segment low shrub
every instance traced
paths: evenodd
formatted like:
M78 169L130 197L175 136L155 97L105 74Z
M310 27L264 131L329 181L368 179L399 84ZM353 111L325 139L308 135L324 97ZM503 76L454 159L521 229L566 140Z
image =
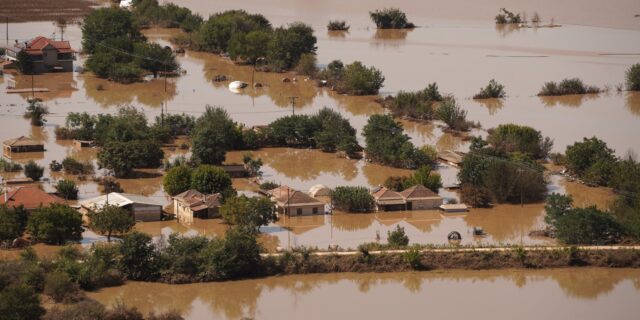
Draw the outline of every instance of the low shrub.
M496 15L495 20L496 24L518 24L523 23L523 19L521 18L520 14L513 14L515 13L509 11L504 8L501 8L498 15Z
M577 78L572 78L570 79L564 79L557 83L552 81L545 83L538 94L538 96L560 96L564 95L585 94L596 94L601 92L602 90L595 86L585 85L581 79Z
M344 20L333 20L328 23L327 28L330 31L348 31L350 27Z
M387 236L388 234L388 238L387 240L389 245L393 247L403 247L407 246L409 242L409 238L406 234L404 228L398 225L395 230L391 231L388 231Z
M39 181L42 177L44 173L44 168L38 165L32 160L30 160L24 167L24 172L25 176L34 180L35 181Z
M58 272L54 272L46 275L45 280L44 289L44 293L49 296L57 302L69 302L78 301L80 292L78 285L72 281L66 273Z
M640 63L637 63L633 65L626 71L626 84L627 90L634 91L640 91Z
M499 98L503 98L507 95L504 90L504 86L493 79L492 79L486 87L480 89L480 92L473 96L473 99L480 99Z
M415 25L407 20L406 14L400 10L396 8L386 8L384 9L370 12L370 16L372 20L376 25L378 29L406 29L415 28Z

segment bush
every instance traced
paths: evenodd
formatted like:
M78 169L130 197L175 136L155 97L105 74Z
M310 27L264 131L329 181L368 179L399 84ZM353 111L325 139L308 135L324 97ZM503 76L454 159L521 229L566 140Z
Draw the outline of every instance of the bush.
M495 18L495 19L496 24L519 24L524 22L520 15L521 14L515 14L509 11L504 8L501 8L499 13Z
M79 291L77 284L70 280L67 274L59 272L54 272L46 275L45 282L44 290L44 294L48 295L55 301L59 303L62 302L69 302L76 301L78 297Z
M146 281L151 280L156 278L159 270L159 263L157 251L151 237L146 234L138 232L132 232L123 237L122 242L119 248L121 256L119 263L119 269L126 275L128 279L135 280Z
M622 234L622 228L615 220L613 216L605 212L600 211L593 207L581 208L571 209L556 219L553 226L556 230L558 239L567 244L577 244L600 245L618 242Z
M507 95L504 90L504 86L500 84L493 79L492 79L486 87L480 89L479 93L473 96L473 99L480 99L499 98L503 98Z
M360 187L340 186L331 191L331 200L332 204L336 209L347 212L370 212L374 210L375 206L374 198L366 187Z
M197 119L194 129L191 134L192 142L192 159L195 163L208 164L220 164L224 161L227 150L237 149L242 146L242 132L240 127L232 120L224 109L220 108L214 108L207 106L205 113Z
M118 82L127 84L140 81L143 73L142 69L134 65L121 63L119 63L112 66L108 75L108 79Z
M71 174L75 175L82 174L88 174L93 173L94 169L92 163L87 161L83 163L71 157L66 157L62 162L62 166L66 174Z
M38 319L45 314L45 309L41 306L39 296L33 289L26 285L21 284L19 285L11 285L3 288L0 292L0 315L2 315L3 320L13 320Z
M63 165L59 162L55 160L52 160L52 161L49 165L51 172L58 172L62 171L63 167Z
M169 129L169 132L172 137L175 137L183 135L189 135L195 126L195 118L196 117L184 114L166 114L162 119L160 116L156 116L155 122Z
M443 100L443 96L441 95L435 82L434 82L421 91L411 92L400 91L395 97L388 98L383 101L383 106L390 108L394 115L402 117L409 117L422 120L432 120L434 117L435 102L439 102Z
M435 114L435 118L442 121L447 125L449 129L460 131L468 131L470 127L470 123L466 119L467 111L462 109L456 102L456 100L452 98L444 100L436 110Z
M254 197L250 198L243 195L239 197L234 197L227 199L220 209L220 213L223 220L227 223L235 225L240 229L252 232L259 233L259 227L267 225L278 220L274 204L268 198L260 197Z
M422 266L421 259L421 254L419 250L415 248L412 248L403 254L404 259L411 268L415 270L419 270Z
M194 170L191 177L191 189L195 189L204 194L222 193L226 197L234 195L235 191L232 187L232 182L230 176L221 168L207 165L203 165Z
M489 129L489 134L486 141L496 150L503 153L512 153L517 152L525 154L535 159L541 159L549 152L552 146L552 142L549 138L543 139L541 132L527 126L522 126L514 124L503 124L494 129Z
M374 67L365 67L360 61L356 61L345 67L340 81L337 86L337 90L342 93L353 95L373 95L378 94L379 90L383 85L385 79L380 70L379 70Z
M164 189L168 194L174 196L188 190L191 186L191 178L193 170L188 167L183 165L179 165L172 168L167 172L163 179L163 183Z
M627 90L634 91L640 91L640 63L639 63L632 65L626 72L626 84Z
M387 240L389 245L393 247L404 247L408 245L409 241L409 239L404 230L404 228L398 225L394 231L388 231L387 236L388 234L388 238Z
M32 160L30 160L24 167L24 172L26 177L33 179L35 181L39 181L41 177L42 178L44 171L44 167L42 167L38 165Z
M18 172L22 170L24 168L19 163L8 161L2 158L0 158L0 172Z
M3 203L0 207L0 241L11 240L21 237L26 227L27 217L26 213L23 209L19 207L15 208L6 206Z
M55 307L47 312L43 319L44 320L65 320L69 319L78 320L99 320L104 318L105 309L103 305L93 300L86 299L75 304L70 305L62 309Z
M72 208L66 205L58 204L53 204L49 207L40 207L30 214L27 225L27 230L36 241L42 241L49 244L55 244L60 245L70 241L78 241L82 239L82 215Z
M124 208L108 205L102 208L99 212L93 212L89 213L90 222L89 227L100 234L106 234L108 242L110 242L112 234L123 235L130 231L135 225L135 221L132 216L131 212Z
M66 200L77 200L79 191L75 183L70 180L63 179L59 180L55 186L56 194Z
M573 173L589 182L601 185L608 185L616 159L614 155L614 150L610 149L605 142L594 137L588 139L584 137L582 142L577 142L572 145L568 146L565 152L565 161L567 169Z
M564 79L558 83L554 82L546 82L543 86L537 96L558 96L565 95L588 94L596 94L602 91L600 88L593 86L589 86L584 84L581 79L575 78L569 79Z
M332 20L328 22L327 29L330 31L348 31L350 27L350 26L346 24L346 21L342 20Z
M370 12L370 16L372 20L376 25L378 29L398 29L413 28L416 26L412 23L407 21L406 14L398 9L396 8L387 8Z
M272 181L268 181L261 183L260 186L259 186L261 190L271 190L276 188L280 186L281 185Z
M400 123L396 122L390 115L372 115L363 129L363 134L367 145L365 149L366 156L373 161L387 165L404 168L416 168L420 166L428 164L428 160L425 155L410 142Z
M159 167L164 156L164 153L157 142L148 140L135 140L126 142L113 141L108 142L98 154L98 162L99 166L113 171L116 177L125 177L131 175L134 168L155 168Z
M314 77L318 70L316 66L317 61L315 54L306 53L302 54L295 69L298 74L305 75L312 77Z
M226 232L224 239L221 243L213 246L209 252L209 257L217 279L222 280L235 279L249 277L260 273L261 262L260 253L262 248L258 242L255 234L232 228Z
M48 115L49 111L47 107L43 106L40 99L35 98L33 99L28 99L29 104L24 115L25 118L30 119L31 126L42 126L46 123L46 119L44 119L44 116Z

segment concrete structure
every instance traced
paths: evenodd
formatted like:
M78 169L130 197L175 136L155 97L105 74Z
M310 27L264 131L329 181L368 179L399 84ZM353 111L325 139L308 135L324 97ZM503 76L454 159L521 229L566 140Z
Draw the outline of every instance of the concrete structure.
M309 193L312 197L325 196L330 196L332 190L322 184L318 184L313 186L309 189Z
M385 187L382 187L372 193L376 204L376 211L398 211L406 209L406 202L402 195L397 192L390 190Z
M287 186L280 186L280 187L267 191L271 199L275 204L278 213L282 214L298 216L305 215L325 214L325 204L300 191L292 189Z
M446 213L463 213L468 211L468 209L467 205L463 204L442 204L444 205L440 205L440 209L444 211Z
M41 207L41 206L46 207L52 204L64 204L65 202L63 199L51 194L47 193L35 186L21 186L5 190L5 191L0 198L0 204L10 207L17 207L21 206L28 212L30 212Z
M44 144L33 139L23 136L16 138L7 140L3 142L3 153L6 158L11 158L13 153L32 152L44 152Z
M33 72L37 73L54 72L73 72L73 62L75 59L75 52L71 47L69 41L58 41L44 37L39 36L29 41L23 42L17 42L11 47L7 48L5 58L13 64L4 66L6 68L13 66L14 68L19 56L20 51L25 51L30 57L33 64Z
M248 177L249 173L245 166L240 164L228 164L220 166L222 169L229 174L230 177L235 178L239 178Z
M202 194L196 190L191 189L175 196L173 199L174 214L178 222L189 224L193 223L194 216L203 219L215 218L219 217L219 208L221 204L222 197L219 193L207 195Z
M128 209L136 221L157 221L161 220L162 214L162 204L150 198L139 195L112 192L92 199L86 200L80 202L80 211L85 217L90 212L98 212L107 205L114 205L119 207Z
M443 204L443 198L431 190L421 185L416 185L405 190L400 193L404 199L406 203L406 210L422 210L439 208L439 206Z

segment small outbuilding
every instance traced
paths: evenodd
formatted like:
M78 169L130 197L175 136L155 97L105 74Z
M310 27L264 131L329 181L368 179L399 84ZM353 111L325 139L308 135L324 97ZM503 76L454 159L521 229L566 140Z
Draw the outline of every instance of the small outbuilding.
M146 222L151 221L160 221L162 216L162 209L163 205L151 198L145 196L132 194L112 192L108 194L99 196L93 199L85 200L80 202L80 212L86 216L90 212L98 212L108 205L114 205L119 207L128 209L136 221L142 221Z
M317 200L305 193L291 188L287 186L280 186L280 187L267 191L271 199L276 205L277 212L281 214L301 216L302 215L308 215L325 214L325 204Z
M406 201L400 193L390 190L385 187L382 187L372 193L374 198L376 206L376 211L398 211L406 209Z
M221 166L221 167L230 177L235 178L239 178L248 177L249 173L245 166L241 164L226 164Z
M28 137L20 136L20 137L12 139L7 140L3 142L3 154L10 159L13 153L34 152L44 152L44 144L33 139Z
M326 196L330 196L331 192L331 189L321 184L316 184L309 189L309 194L313 197Z
M216 218L220 216L219 211L221 203L222 197L220 193L206 195L196 190L191 189L173 197L174 214L178 222L189 224L193 223L194 217L202 219Z
M467 205L463 204L442 204L441 206L440 204L440 209L444 211L446 213L464 213L468 211L468 209Z

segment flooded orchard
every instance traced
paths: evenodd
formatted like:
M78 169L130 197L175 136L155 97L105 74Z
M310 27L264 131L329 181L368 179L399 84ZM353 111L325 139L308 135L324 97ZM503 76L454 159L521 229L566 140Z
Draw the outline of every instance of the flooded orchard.
M187 319L303 319L352 318L383 319L421 314L439 318L471 318L489 314L495 318L542 319L568 318L575 319L633 319L638 310L636 303L640 297L640 271L631 269L568 269L553 270L452 271L425 273L302 275L219 283L172 285L138 282L130 282L121 287L107 288L89 293L90 297L108 305L120 300L145 312L177 310Z

